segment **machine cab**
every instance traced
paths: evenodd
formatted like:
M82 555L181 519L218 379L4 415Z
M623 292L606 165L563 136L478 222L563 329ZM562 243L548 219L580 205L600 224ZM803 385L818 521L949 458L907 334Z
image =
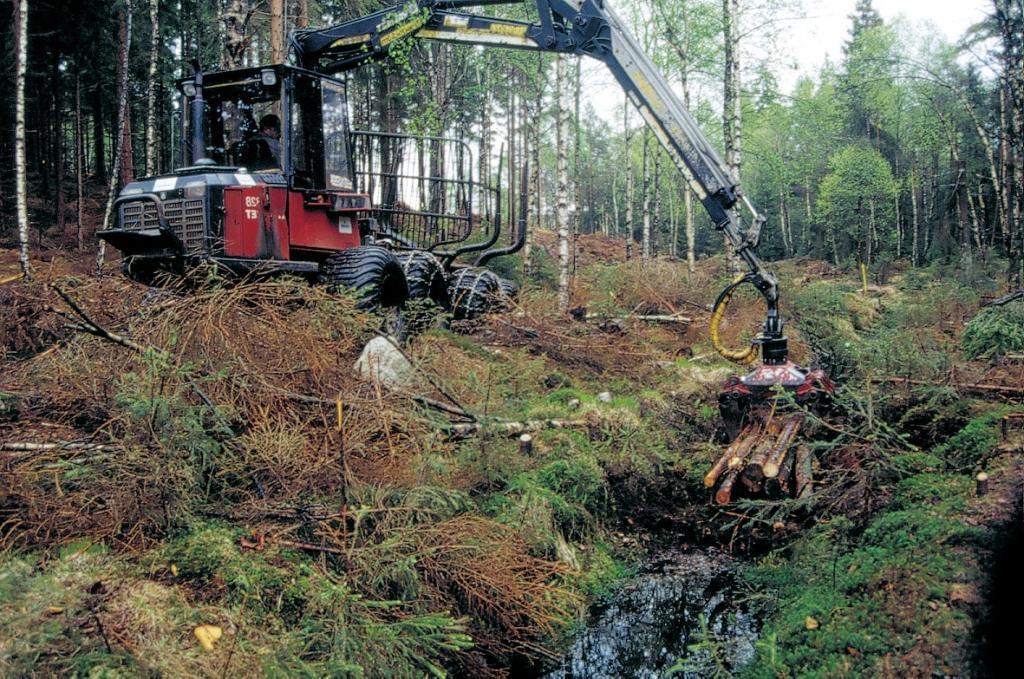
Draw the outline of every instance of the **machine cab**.
M199 166L204 156L208 164L244 168L252 172L282 175L292 189L346 192L353 189L349 130L345 88L342 81L285 64L204 74L200 95L206 103L203 120L205 146L202 158L190 144L184 144L183 166ZM189 110L198 93L195 79L184 79L178 82L184 98L183 110ZM182 140L193 139L190 116L183 116Z

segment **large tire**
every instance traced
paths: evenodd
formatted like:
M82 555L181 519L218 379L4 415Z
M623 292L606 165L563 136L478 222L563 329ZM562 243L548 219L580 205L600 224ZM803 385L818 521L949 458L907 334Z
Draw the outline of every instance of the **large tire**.
M151 260L130 256L123 256L121 263L121 270L123 275L130 280L152 287L157 270L156 264Z
M383 247L375 246L362 246L336 252L328 257L320 266L319 279L333 290L343 287L356 291L359 309L375 309L402 305L409 297L408 285L401 266L392 253Z
M498 277L499 289L499 303L503 309L510 309L513 305L519 290L518 285L509 279Z
M466 267L452 271L448 287L451 304L452 315L455 320L472 320L480 317L492 310L499 304L501 295L499 278L492 272L486 269L478 267Z
M397 254L396 257L405 275L409 290L409 298L413 300L420 299L428 299L438 306L447 309L450 301L447 283L442 266L434 255L425 251L411 251Z

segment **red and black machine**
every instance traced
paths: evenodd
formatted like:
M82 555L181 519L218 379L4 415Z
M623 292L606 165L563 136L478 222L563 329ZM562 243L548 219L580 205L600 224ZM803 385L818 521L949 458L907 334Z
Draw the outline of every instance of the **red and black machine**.
M117 225L99 235L125 254L129 273L144 275L154 268L173 268L195 260L209 260L230 269L284 271L307 274L361 289L373 304L401 304L411 291L453 291L447 302L458 308L461 292L473 298L481 281L496 292L502 284L484 269L443 278L458 255L483 251L474 264L515 249L491 250L500 228L486 206L497 205L495 188L461 176L450 180L401 171L401 160L413 147L445 156L431 167L475 167L474 162L450 162L461 152L451 140L429 139L410 144L391 132L370 134L350 130L344 82L333 77L374 60L388 59L394 47L410 38L589 56L605 63L627 94L747 270L714 305L718 319L735 285L750 284L758 290L768 306L764 323L750 350L720 353L741 363L753 361L759 348L763 366L732 383L723 395L723 406L763 401L777 385L794 392L829 393L832 385L790 362L779 306L778 281L755 254L764 219L741 193L739 186L673 90L605 0L531 0L537 20L526 22L463 11L480 6L520 4L512 0L407 0L401 4L327 28L297 31L291 38L293 64L196 74L180 83L185 111L186 166L166 175L142 179L126 186L117 201ZM277 116L282 130L275 159L254 151L253 137L265 115ZM743 230L737 216L741 206L749 210L750 227ZM489 235L471 239L477 224L484 224ZM403 185L413 187L412 198L397 198Z

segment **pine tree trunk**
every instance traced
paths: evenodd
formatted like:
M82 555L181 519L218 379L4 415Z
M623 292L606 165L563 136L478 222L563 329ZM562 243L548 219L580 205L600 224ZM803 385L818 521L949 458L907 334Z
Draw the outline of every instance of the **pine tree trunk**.
M869 199L869 219L868 230L866 240L866 255L863 261L870 270L873 260L873 247L876 239L875 210L875 204L873 199Z
M103 229L109 228L113 208L113 204L117 194L118 182L121 171L120 165L124 154L123 149L126 132L126 123L129 115L128 98L128 69L132 30L132 7L130 2L125 4L125 11L122 19L120 35L121 41L119 52L118 77L118 105L116 145L114 156L114 165L110 174L110 180L108 186L108 193L103 222ZM97 256L97 273L101 272L105 259L105 241L100 239Z
M84 212L83 202L84 198L85 148L83 133L83 120L81 98L81 88L80 65L79 60L76 56L75 65L75 156L76 180L76 223L77 245L79 251L85 251Z
M518 199L517 184L519 178L516 166L516 161L518 148L516 132L517 124L516 88L513 84L509 89L509 95L507 108L508 112L508 127L506 134L509 143L508 154L508 164L507 221L505 222L510 236L514 238L514 230L513 226L516 222L516 216Z
M92 142L93 152L93 176L98 183L105 183L107 179L103 96L101 83L97 82L93 86L92 98L93 134Z
M158 67L160 27L159 22L159 0L150 0L150 17L151 27L150 56L147 89L146 148L146 176L153 176L159 171L157 133L156 127L157 113L157 94L158 86L157 77Z
M570 299L569 280L569 267L570 263L569 240L570 218L569 212L570 192L568 173L569 108L568 83L566 76L566 66L567 56L559 53L556 63L556 75L557 99L556 106L557 198L556 220L557 224L559 261L558 300L560 313L568 313Z
M285 58L285 37L284 14L284 0L270 0L270 21L271 63L277 64L283 62Z
M27 277L31 276L29 257L29 221L27 205L27 188L25 122L25 89L27 65L28 15L28 0L19 0L15 9L16 41L15 70L16 74L15 125L15 140L16 204L19 244L19 261L23 274Z
M308 0L298 0L297 5L296 28L304 28L308 27L308 17L309 11Z
M543 102L544 82L544 56L537 54L537 61L536 84L537 88L533 95L530 114L530 131L531 165L529 175L529 184L531 188L529 192L529 209L534 218L534 228L540 228L541 224L540 158L541 136L541 114ZM524 272L527 278L532 277L532 247L533 243L532 228L528 228L523 252L524 264Z
M125 107L125 119L122 125L122 139L120 147L120 179L121 187L133 181L135 177L131 109L130 102Z
M65 236L66 221L65 216L66 201L65 192L65 171L64 126L62 82L59 66L59 52L55 50L53 56L51 80L53 84L53 126L55 131L54 148L54 183L56 222L57 232Z
M480 109L480 121L481 133L479 163L479 180L486 186L490 186L491 182L490 160L491 154L491 92L487 68L482 71L478 71L478 84L482 93L483 99ZM487 233L492 229L494 216L491 209L491 196L490 192L485 192L483 209L485 217ZM502 206L498 205L494 210L500 210Z

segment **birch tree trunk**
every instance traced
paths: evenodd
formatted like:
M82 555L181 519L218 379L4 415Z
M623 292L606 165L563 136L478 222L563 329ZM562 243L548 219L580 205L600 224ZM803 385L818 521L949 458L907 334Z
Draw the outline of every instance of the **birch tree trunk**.
M911 226L912 230L911 245L911 264L916 267L919 263L919 255L920 251L919 244L920 221L919 212L919 196L916 163L911 166L910 180L911 202Z
M642 243L641 253L642 261L646 263L651 255L650 241L651 237L651 208L650 185L650 154L649 133L643 132L642 157Z
M580 163L581 129L580 109L581 97L581 65L582 61L580 57L576 57L574 83L574 111L573 174L572 233L572 272L574 277L577 269L579 235L581 231L580 225L582 217L581 192L581 168Z
M128 113L128 69L132 30L132 8L131 3L127 1L121 27L121 40L118 70L118 99L117 132L115 139L116 148L108 188L108 195L104 212L103 229L109 228L113 205L117 192L118 184L121 173L121 166ZM98 275L102 269L105 258L105 241L100 240L97 254L96 269Z
M559 54L556 63L556 82L558 89L556 108L557 196L556 220L557 224L559 261L558 300L560 312L567 314L570 300L569 281L569 267L570 263L569 240L570 219L569 210L568 152L567 147L569 136L569 109L568 90L566 76L566 63L567 57L563 54Z
M660 182L661 182L661 149L659 144L653 144L654 162L654 167L652 188L653 198L651 245L651 254L655 257L658 253L658 237L661 227L660 221L662 212L662 206Z
M678 222L676 210L676 192L673 187L669 193L669 216L671 239L670 255L674 259L678 259L678 239L679 233L678 226Z
M29 223L27 205L26 144L25 119L25 97L27 62L27 42L28 0L19 0L15 12L16 34L16 63L15 142L16 199L19 245L19 262L25 278L31 277L28 246L29 242Z
M246 38L247 10L245 0L227 0L226 6L222 19L224 25L223 46L221 61L222 68L229 69L240 68L243 64L244 55L248 42Z
M683 182L684 223L687 245L687 268L690 273L695 272L695 226L693 198L689 182ZM689 71L691 59L690 31L684 29L682 50L678 50L681 61L680 76L684 107L689 111L691 106L691 100ZM689 5L685 2L682 7L682 16L685 22L689 23Z
M632 162L632 153L631 149L632 133L629 123L629 104L628 97L624 104L624 154L623 161L626 165L627 177L625 217L626 245L625 260L631 259L634 234L634 212L635 180Z
M158 164L158 150L156 122L157 118L157 96L158 84L157 79L160 29L159 20L159 0L150 0L149 10L151 26L150 43L150 56L147 87L146 152L146 176L153 176L159 171Z
M739 13L739 0L723 0L724 59L723 124L725 151L725 162L734 180L739 181L741 166L741 150L742 144L741 127L740 66L739 54L740 32L737 25ZM727 263L734 272L739 270L739 264L732 245L728 238L724 238ZM733 208L731 216L738 226L739 211Z

